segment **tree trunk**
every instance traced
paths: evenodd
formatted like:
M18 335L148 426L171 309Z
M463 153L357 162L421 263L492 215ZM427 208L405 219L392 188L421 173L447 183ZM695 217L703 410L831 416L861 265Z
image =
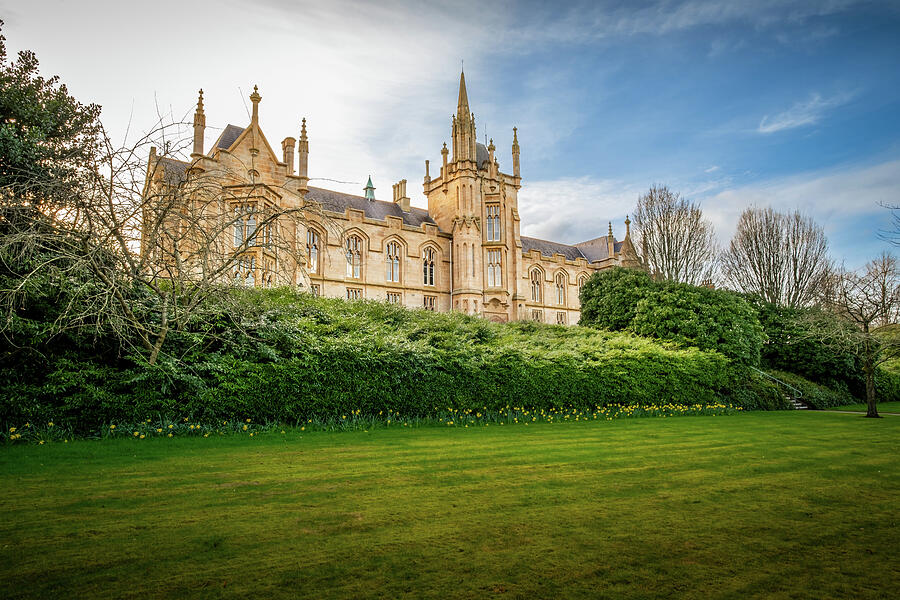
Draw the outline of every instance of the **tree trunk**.
M875 381L874 382L875 371L873 358L871 355L871 349L870 342L867 340L865 344L865 351L863 368L865 376L866 397L867 405L867 412L866 417L879 418L877 411L876 404Z
M148 361L150 366L155 365L158 355L165 340L168 330L168 303L166 298L163 303L161 315L161 323L159 333L154 344Z

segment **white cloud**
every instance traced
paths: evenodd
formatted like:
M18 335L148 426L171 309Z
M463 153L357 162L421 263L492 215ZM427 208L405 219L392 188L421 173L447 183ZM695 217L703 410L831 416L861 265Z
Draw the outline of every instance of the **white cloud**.
M542 181L526 182L519 193L519 209L523 235L565 243L576 243L607 234L609 222L613 223L614 232L619 239L625 234L623 221L633 208L640 192L638 187L614 180L602 180L584 177Z
M838 94L828 98L823 98L819 93L813 93L808 100L795 103L791 108L773 116L766 115L761 119L757 131L762 134L770 134L785 130L814 124L820 121L826 111L847 103L854 95L849 93Z
M874 165L821 170L722 190L709 194L702 199L704 213L713 221L721 242L726 243L733 235L740 212L750 206L770 206L780 211L797 210L812 217L823 226L831 241L833 255L840 259L847 258L852 263L862 263L886 245L878 236L879 229L889 226L890 214L881 204L897 204L900 187L900 160L891 160Z
M676 186L688 199L698 202L715 227L721 245L726 245L733 235L740 212L751 206L769 206L782 211L798 210L811 216L823 226L830 239L834 256L856 267L887 246L878 236L879 230L890 227L890 214L881 204L900 204L900 158L873 165L827 169L735 187L729 178ZM601 180L586 177L526 182L519 194L519 210L522 221L522 234L565 243L575 243L606 234L610 220L619 239L624 233L623 219L633 210L639 195L645 192L649 184L644 181Z

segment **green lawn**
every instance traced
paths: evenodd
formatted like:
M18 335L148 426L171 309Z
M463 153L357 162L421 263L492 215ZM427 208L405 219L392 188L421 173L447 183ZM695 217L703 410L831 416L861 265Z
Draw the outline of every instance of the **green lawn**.
M879 412L892 413L900 413L900 402L879 402L876 407ZM867 404L854 404L852 405L847 405L834 408L830 410L839 410L854 411L867 412Z
M717 417L682 417L477 428L436 428L180 439L122 439L0 448L0 578L6 598L173 598L177 597L440 598L690 597L695 598L882 598L896 592L900 569L896 554L900 544L900 418L870 419L833 413L788 411Z

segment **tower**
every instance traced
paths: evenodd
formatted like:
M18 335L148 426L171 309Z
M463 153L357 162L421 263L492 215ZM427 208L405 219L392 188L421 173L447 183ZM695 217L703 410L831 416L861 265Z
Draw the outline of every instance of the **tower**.
M470 108L465 76L461 72L456 113L451 119L452 161L446 142L441 150L442 164L439 177L432 177L427 170L423 185L428 201L429 213L442 230L451 234L451 307L456 310L503 321L516 318L517 274L521 272L521 251L516 243L518 233L517 190L519 178L501 172L494 153L496 149L492 139L488 147L477 142L475 119ZM513 143L517 156L518 143L516 139Z

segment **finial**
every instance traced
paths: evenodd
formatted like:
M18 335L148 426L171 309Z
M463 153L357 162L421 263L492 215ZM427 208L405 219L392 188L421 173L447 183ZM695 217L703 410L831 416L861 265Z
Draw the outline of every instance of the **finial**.
M514 133L514 137L513 142L516 143L517 143L517 127L514 127L513 129Z
M202 113L203 109L203 92L202 87L199 91L199 94L197 106L197 111Z
M630 237L630 225L631 221L628 215L626 215L625 223L626 225L626 238Z
M613 231L611 222L610 220L609 225L608 235L611 239L613 236Z
M448 150L446 142L444 142L443 145L443 147L441 151L442 154L447 154L448 152Z
M252 121L255 123L258 119L258 105L262 97L258 93L258 87L254 84L254 92L250 95L250 99L253 104L252 115Z
M301 131L301 138L306 138L307 134L306 123L306 119L304 118L306 117L302 118Z

